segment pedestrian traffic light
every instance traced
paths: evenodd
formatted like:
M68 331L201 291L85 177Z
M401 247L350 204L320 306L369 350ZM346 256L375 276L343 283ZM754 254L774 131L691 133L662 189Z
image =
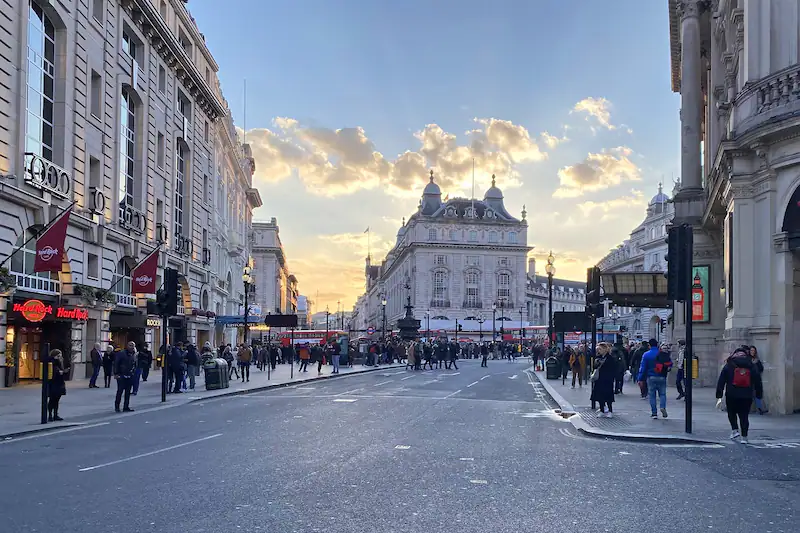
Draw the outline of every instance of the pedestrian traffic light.
M586 306L597 306L600 302L600 269L597 267L591 267L587 269Z
M660 321L660 331L663 333L665 331L666 327L666 320L662 318Z
M163 288L157 291L157 305L160 316L173 316L177 315L178 294L178 274L177 270L170 268L164 268L164 281Z
M677 301L685 301L689 299L691 290L692 250L692 227L683 223L682 225L670 227L666 241L668 250L665 259L667 263L667 271L665 275L667 279L667 299Z

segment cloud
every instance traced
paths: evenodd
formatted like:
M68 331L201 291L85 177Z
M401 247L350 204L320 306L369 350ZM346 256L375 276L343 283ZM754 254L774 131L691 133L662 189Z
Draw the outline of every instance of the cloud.
M569 140L565 134L563 137L558 137L553 135L546 131L541 133L540 137L542 143L550 149L554 149L560 144Z
M503 120L492 118L475 118L476 128L467 132L462 141L436 124L429 124L413 134L419 145L416 150L408 150L391 159L380 152L361 127L334 129L303 126L293 118L279 117L274 119L272 129L258 128L247 131L247 141L251 146L256 163L255 184L259 186L277 182L296 176L311 193L330 197L353 193L358 190L384 187L391 195L417 195L428 179L428 170L434 168L439 186L451 193L466 191L470 187L474 163L476 177L487 186L492 173L501 178L505 188L521 185L516 166L521 163L540 161L547 157L525 127Z
M630 158L632 151L629 147L621 146L610 150L605 150L599 153L589 153L583 161L574 165L563 167L558 172L560 186L553 194L553 198L572 198L582 196L585 192L605 189L629 181L641 181L641 170Z
M585 113L589 116L585 117L587 121L594 121L604 128L610 130L614 130L621 128L631 135L633 133L632 129L623 124L618 126L611 123L611 115L610 110L612 106L611 102L605 98L587 97L575 104L571 113Z
M582 202L577 205L585 217L590 217L596 212L600 212L599 220L610 220L617 217L621 211L627 211L633 208L644 207L646 203L643 192L635 189L631 189L630 194L602 202L588 201Z

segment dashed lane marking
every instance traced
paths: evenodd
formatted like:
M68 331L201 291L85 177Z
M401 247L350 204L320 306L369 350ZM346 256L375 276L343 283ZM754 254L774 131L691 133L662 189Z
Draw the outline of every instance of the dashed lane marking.
M473 386L479 383L479 381L474 381L476 382L473 382L466 386L468 387L468 388Z
M406 450L410 449L411 446L409 445L397 445L396 444L395 449L402 450Z
M333 400L335 402L348 403L352 403L357 401L357 399L349 398L338 398Z
M519 376L516 374L515 374L511 376L510 375L509 379L515 379Z
M474 461L474 458L470 457L463 457L459 459L462 461Z
M481 380L482 380L486 379L490 377L490 375L486 375L482 377Z
M452 397L456 395L462 391L462 389L460 389L442 398L443 399L447 399Z
M363 388L359 388L355 389L336 394L333 396L340 396L349 395L363 390Z
M410 376L409 376L402 378L400 379L402 380L406 380L411 379L417 377L414 375Z
M395 380L388 380L374 385L374 387L375 387L381 386L392 382Z
M191 445L205 441L222 436L222 433L212 435L164 448L141 454L136 455L114 461L80 469L79 472L83 472L95 470L101 468L115 465L141 458L147 457L168 451Z
M479 479L472 479L471 478L470 483L477 484L488 484L488 482L487 480Z

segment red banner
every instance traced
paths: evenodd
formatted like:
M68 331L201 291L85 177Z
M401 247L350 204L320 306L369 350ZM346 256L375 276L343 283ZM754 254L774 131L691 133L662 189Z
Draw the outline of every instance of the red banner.
M131 274L132 282L132 294L156 294L156 275L157 271L159 254L159 249L157 248L137 266L133 270Z
M42 235L38 237L36 244L36 254L33 272L60 272L62 267L62 261L64 254L64 247L69 218L74 206L70 206Z

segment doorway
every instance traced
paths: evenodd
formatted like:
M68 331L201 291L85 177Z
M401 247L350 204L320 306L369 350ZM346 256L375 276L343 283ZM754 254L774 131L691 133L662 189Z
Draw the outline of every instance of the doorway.
M41 328L35 327L21 327L17 329L15 341L18 347L18 375L19 379L40 379L40 357L42 342L41 336L42 332Z

